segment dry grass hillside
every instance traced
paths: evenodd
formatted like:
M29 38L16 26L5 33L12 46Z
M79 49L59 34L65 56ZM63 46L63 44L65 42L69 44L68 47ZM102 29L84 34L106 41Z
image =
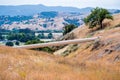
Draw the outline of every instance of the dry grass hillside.
M92 32L85 26L74 30L74 31L71 32L74 33L74 38L80 38L97 36L101 36L101 39L98 41L85 43L79 44L79 45L76 50L71 51L69 55L65 57L56 56L43 52L33 51L31 50L17 49L4 46L0 46L0 80L120 80L120 24L120 15L118 14L119 15L114 15L114 21L111 21L105 20L104 25L106 25L105 29ZM72 48L73 48L76 46L74 45Z
M78 38L91 37L100 36L100 40L99 41L84 43L80 44L80 46L78 50L72 54L68 56L76 56L76 53L78 58L79 56L79 59L86 60L90 60L94 61L98 60L103 61L113 62L116 61L116 62L118 61L119 63L120 59L120 14L116 14L115 16L114 14L114 19L113 21L107 20L104 21L104 24L105 28L101 30L98 30L94 31L93 29L93 31L87 28L87 26L85 26L81 28L79 28L73 31L75 37ZM82 58L85 57L84 59Z

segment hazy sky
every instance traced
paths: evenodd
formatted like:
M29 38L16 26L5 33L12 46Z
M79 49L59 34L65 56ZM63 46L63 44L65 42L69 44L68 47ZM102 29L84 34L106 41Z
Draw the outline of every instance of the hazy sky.
M49 6L71 6L80 8L87 7L97 7L95 6L106 8L111 8L116 9L114 8L119 9L120 9L120 0L0 0L0 5L18 5L29 4L33 4L31 5L36 4L41 4Z

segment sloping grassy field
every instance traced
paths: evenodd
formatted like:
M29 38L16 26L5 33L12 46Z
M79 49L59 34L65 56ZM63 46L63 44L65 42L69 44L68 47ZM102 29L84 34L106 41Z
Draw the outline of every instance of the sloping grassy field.
M79 28L75 30L76 32L75 31L76 38L90 37L97 36L101 36L101 40L97 42L92 42L80 44L81 45L77 50L73 52L69 55L65 57L55 56L44 52L28 50L21 49L17 49L4 46L0 46L0 80L120 80L120 28L118 24L119 24L120 18L118 14L116 18L116 16L114 17L114 21L108 21L104 22L107 24L107 22L109 27L110 25L110 28L106 28L102 30L97 31L91 35L86 34L89 32L87 28L86 30L86 27ZM118 25L116 28L115 25Z

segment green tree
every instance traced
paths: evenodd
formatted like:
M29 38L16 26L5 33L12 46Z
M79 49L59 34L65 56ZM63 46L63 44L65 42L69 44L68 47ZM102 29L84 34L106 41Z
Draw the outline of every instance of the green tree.
M0 40L4 40L5 38L5 36L4 38L2 34L0 34Z
M48 36L49 39L53 38L53 37L52 33L49 33Z
M90 15L85 18L84 19L85 24L90 26L89 27L89 28L93 28L97 26L98 24L99 26L102 30L103 26L103 23L104 19L111 19L112 21L113 17L110 15L110 11L109 13L108 10L101 8L97 8L99 7L96 8L92 10Z
M45 37L44 33L41 33L37 36L41 39L45 38Z
M28 33L24 34L26 33L12 33L8 35L7 38L9 40L16 40L22 42L26 42L30 40L34 40L38 38L33 34Z
M12 42L6 42L6 46L14 46L14 43Z
M64 28L64 30L63 35L64 35L70 32L74 29L77 28L75 25L71 24L70 25L66 25Z
M18 40L17 42L16 40L15 45L18 45L19 47L20 44Z

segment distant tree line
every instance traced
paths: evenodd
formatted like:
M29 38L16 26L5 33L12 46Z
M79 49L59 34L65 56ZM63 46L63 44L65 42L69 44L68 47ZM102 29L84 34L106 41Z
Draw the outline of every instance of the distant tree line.
M48 34L48 36L45 36L44 33L40 33L38 36L38 38L43 39L52 39L53 38L53 34L51 33Z
M10 40L16 40L22 42L26 42L30 40L32 40L39 39L35 36L35 32L27 28L25 29L14 30L7 35L7 39Z
M36 35L31 34L19 33L12 33L8 35L7 38L9 40L17 40L21 42L28 42L26 41L37 39L35 36Z

